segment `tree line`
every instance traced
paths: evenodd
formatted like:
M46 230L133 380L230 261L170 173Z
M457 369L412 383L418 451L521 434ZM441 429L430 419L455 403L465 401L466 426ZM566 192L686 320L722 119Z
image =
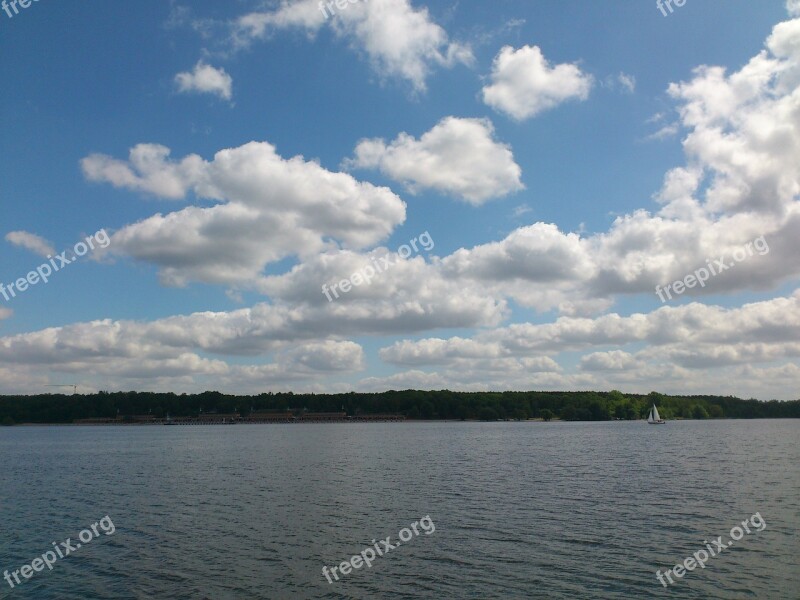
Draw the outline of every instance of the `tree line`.
M345 412L351 416L385 414L402 415L409 419L520 420L535 418L574 421L632 420L646 418L651 405L656 404L662 417L667 419L750 418L800 418L800 401L763 401L725 396L670 396L654 392L644 395L622 393L618 391L601 392L470 392L405 390L376 393L305 394L268 392L257 395L231 395L209 390L199 394L184 394L145 392L105 392L69 395L57 394L0 396L0 424L11 425L19 423L70 423L77 419L102 418L125 418L137 415L151 415L157 418L191 416L208 413L249 415L252 411Z

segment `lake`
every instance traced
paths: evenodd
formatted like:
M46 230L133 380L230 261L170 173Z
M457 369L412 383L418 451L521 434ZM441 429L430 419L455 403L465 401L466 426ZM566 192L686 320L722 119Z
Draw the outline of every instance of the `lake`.
M797 599L800 595L797 530L800 518L800 422L792 420L674 421L656 428L640 422L565 423L557 422L450 423L442 422L110 427L36 426L0 428L0 515L0 570L16 571L70 537L74 546L80 533L107 515L115 527L112 535L88 533L86 544L12 587L0 579L0 598L74 599L111 598L233 599L346 598L735 598ZM758 512L766 526L749 534L665 588L655 577L691 556ZM405 527L404 543L345 575L340 564L389 536L395 541ZM339 579L329 583L321 569L337 566ZM428 515L433 532L417 524Z

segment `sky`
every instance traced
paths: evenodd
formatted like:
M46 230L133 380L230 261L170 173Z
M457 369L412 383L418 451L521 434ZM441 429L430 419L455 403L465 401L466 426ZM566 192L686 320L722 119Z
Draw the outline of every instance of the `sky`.
M337 0L81 2L9 0L0 5L0 393L11 394L105 390L242 393L379 391L408 389L497 390L608 390L797 399L800 372L800 0L609 1L559 0Z

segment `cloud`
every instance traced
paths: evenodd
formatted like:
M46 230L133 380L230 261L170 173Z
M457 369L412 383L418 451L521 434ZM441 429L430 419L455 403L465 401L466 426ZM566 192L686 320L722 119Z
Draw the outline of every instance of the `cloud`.
M365 366L363 349L358 344L348 341L315 341L293 345L275 352L272 361L252 364L234 364L218 359L209 359L192 352L136 343L121 322L109 329L110 322L96 322L67 328L55 328L21 337L0 338L0 361L14 365L14 377L2 378L1 392L44 386L41 375L45 365L51 376L68 374L82 379L81 389L124 389L157 390L166 388L179 393L221 388L252 394L267 386L271 388L312 389L329 377L362 371ZM64 343L72 351L69 356L61 356L53 344ZM8 358L9 348L20 348L25 354L17 359ZM126 344L120 349L109 350L113 338ZM79 331L85 336L81 341L73 337ZM101 356L101 347L111 351ZM0 366L0 374L7 370Z
M581 357L580 366L581 370L590 371L629 370L639 366L639 362L629 353L619 350L604 352L597 352Z
M796 42L800 32L800 19L777 25L766 44L774 56L762 51L739 71L728 76L722 67L701 67L696 69L694 80L670 85L669 94L681 103L680 113L683 125L693 128L684 141L685 150L690 159L714 171L706 195L707 210L715 212L739 212L780 213L794 201L800 188L800 140L797 120L791 117L800 104L795 90L800 82L800 46Z
M203 39L211 39L215 29L218 29L219 23L209 18L201 18L195 16L193 10L189 7L171 3L170 13L163 25L165 29L170 30L183 27L187 27L200 35Z
M494 242L469 249L460 249L443 260L444 273L449 277L477 279L483 281L505 281L517 279L542 283L551 283L561 281L573 281L592 269L591 252L587 243L576 234L562 235L553 224L537 223L515 230L501 242Z
M511 215L515 218L520 218L525 215L533 211L531 207L525 204L523 204L515 207Z
M358 387L366 391L406 390L410 389L425 390L444 389L448 388L449 384L446 377L436 373L429 373L419 370L412 370L384 377L371 377L361 380Z
M628 94L634 94L636 87L636 79L633 75L620 72L616 76L612 75L607 76L599 82L602 87L610 90Z
M499 325L507 315L506 304L486 296L482 289L444 280L421 256L405 260L398 257L395 264L375 278L371 285L357 287L334 302L328 302L321 290L322 283L338 280L373 262L371 258L383 255L383 248L365 257L352 251L340 251L304 262L285 275L264 278L261 287L272 296L274 301L226 312L203 312L172 316L145 322L105 319L0 338L0 362L15 361L57 365L80 357L96 359L149 356L155 359L189 353L241 356L256 356L280 350L290 345L328 339L369 335L400 334L442 328L490 327Z
M178 73L175 77L175 81L179 92L186 93L192 92L199 93L210 93L226 100L230 101L232 97L232 77L221 68L218 69L205 63L201 59L195 66L191 72L184 72Z
M471 338L404 340L380 350L380 359L397 366L407 366L417 371L410 380L401 373L386 380L371 378L360 382L360 389L396 387L401 381L427 382L437 388L478 389L581 389L646 386L652 390L657 381L674 386L673 377L699 382L704 390L727 393L758 371L757 362L783 373L779 383L765 382L760 397L784 386L783 397L787 392L788 366L775 363L800 357L800 289L790 296L729 308L695 303L624 316L610 314L591 319L562 317L550 324L519 323L482 332ZM362 322L372 303L345 306L338 312L300 310L262 305L229 313L203 313L162 319L148 323L104 320L0 338L0 365L33 376L46 368L52 373L81 374L88 382L113 380L122 388L136 381L151 390L159 382L177 389L202 389L206 381L252 392L262 385L294 384L296 390L339 373L356 373L365 367L361 346L349 341L302 339L324 335L342 326L336 320L346 316L352 324ZM211 353L247 357L273 352L273 362L240 365L200 355ZM564 370L556 360L558 353L586 352L575 374ZM373 331L377 328L385 306L373 310ZM691 373L700 369L707 370L701 379ZM439 366L438 374L420 371ZM440 306L445 307L449 299L441 299Z
M800 253L800 206L794 206L780 219L734 215L715 221L702 215L694 220L676 220L642 211L616 218L609 232L586 236L562 231L554 224L538 223L518 228L501 240L455 251L436 264L445 279L485 288L493 297L511 297L519 304L543 311L556 309L565 314L591 314L608 308L619 295L653 294L657 285L664 286L718 260L736 267L723 269L705 285L687 289L684 298L773 288L799 275L800 267L790 258ZM665 193L681 195L681 185L694 185L675 176L665 188ZM733 257L741 255L747 253L745 260L737 262ZM760 250L752 248L757 237ZM665 210L672 210L675 205L669 204Z
M393 365L413 368L438 367L439 383L453 384L459 389L477 383L487 384L489 389L531 389L530 371L549 376L536 381L548 381L546 389L609 389L625 382L631 387L646 385L652 390L656 382L684 390L736 393L736 387L746 383L748 391L759 385L770 387L770 392L755 392L760 398L771 392L787 399L794 391L784 383L774 386L764 380L749 386L750 371L758 362L767 365L766 369L783 369L786 374L799 371L794 364L771 366L800 356L800 293L799 289L790 296L729 308L694 303L679 307L663 307L650 312L622 316L612 313L591 319L563 317L550 324L519 323L479 333L472 338L402 340L380 350L381 359ZM577 373L564 372L554 359L560 353L587 352L580 359ZM523 360L541 359L534 370ZM676 387L672 377L679 377L687 384ZM643 345L643 349L635 352L618 349L627 346L632 350ZM498 367L496 377L487 376L494 366ZM696 371L707 370L699 382Z
M152 194L161 198L177 200L184 199L189 189L203 177L204 162L198 155L191 155L185 158L179 163L169 162L170 149L164 146L156 144L138 144L129 151L129 161L118 160L103 154L91 154L81 160L81 167L85 177L90 181L111 183L113 186Z
M445 30L431 19L427 8L414 8L408 0L370 0L347 4L341 9L337 8L326 19L318 0L298 0L294 2L283 0L275 10L252 12L237 19L232 36L234 45L240 47L249 45L253 40L262 39L279 30L294 28L303 29L313 35L327 25L337 37L348 42L355 48L365 53L374 70L384 78L398 78L409 82L415 92L425 92L427 80L435 67L451 67L457 64L472 64L473 56L469 47L450 40Z
M266 277L257 289L273 298L280 306L292 307L298 331L304 332L316 327L319 334L357 335L383 333L402 333L408 331L422 331L433 328L492 326L499 324L506 316L507 308L504 300L487 296L483 285L444 278L434 257L429 264L422 256L406 259L397 258L390 269L384 269L375 275L370 284L356 286L332 303L322 292L322 284L332 284L368 267L380 264L388 249L377 248L367 253L341 251L319 255L292 268L289 273Z
M24 231L13 231L6 234L5 239L10 243L16 246L24 248L40 256L45 257L51 256L55 254L55 250L52 243L37 235Z
M523 189L520 166L516 164L510 147L495 140L493 124L487 119L464 119L450 116L443 119L418 140L404 132L388 145L381 139L367 139L360 141L355 149L355 158L345 161L345 166L352 168L377 168L394 180L401 182L414 193L429 189L452 195L476 206Z
M497 111L502 112L519 121L528 119L571 99L587 100L594 81L590 75L583 73L577 65L565 63L551 67L538 46L526 46L515 51L511 46L504 46L495 59L491 75L492 84L482 88L483 101Z
M800 274L800 120L800 20L777 24L762 50L738 71L703 65L667 90L677 110L686 163L667 172L650 208L620 215L601 233L568 232L551 223L533 223L509 232L505 237L446 255L412 257L329 304L320 285L344 279L389 251L374 245L385 240L405 217L405 204L393 193L298 157L284 160L270 144L255 142L219 152L209 161L195 155L171 160L168 148L149 143L134 147L127 161L93 154L82 161L88 179L180 201L194 194L191 206L121 227L110 248L158 266L166 284L200 281L264 293L270 301L230 312L201 312L141 322L110 320L74 324L0 338L0 380L5 389L42 386L42 373L84 373L93 385L190 390L210 385L248 391L282 387L337 390L347 387L339 378L359 372L367 360L355 340L363 336L404 336L378 353L382 360L403 372L363 378L354 385L361 389L416 387L431 389L658 389L673 393L719 393L786 398L795 395L800 366L800 291L751 304L733 296L720 305L703 305L697 299L793 285ZM508 160L478 173L477 188L495 189L497 165L515 166L509 150L495 141L489 121L449 117L418 139L404 133L391 143L370 139L357 146L353 165L371 165L416 190L434 189L480 204L481 194L468 199L458 171L475 171L467 158L447 154L458 137L507 151ZM686 293L675 303L627 315L610 309L620 296L639 294L644 306L657 304L654 288L683 277L717 257L726 257L762 235L771 252L752 257ZM511 299L517 307L560 311L555 321L507 324ZM295 259L285 273L265 273L265 266L287 257ZM430 157L439 162L436 174L413 163Z
M389 235L405 218L405 203L388 189L357 181L348 174L331 172L298 156L287 160L278 155L274 146L264 142L252 142L236 148L221 150L210 163L193 154L177 162L169 160L169 150L163 146L144 144L134 147L128 162L94 154L84 159L81 164L88 179L108 182L118 187L151 192L168 198L182 199L192 190L199 198L216 202L210 206L192 206L164 215L158 214L121 228L113 236L112 251L157 265L163 284L180 286L192 281L211 283L254 285L260 278L265 266L291 256L308 257L330 248L335 241L351 248L363 248L373 245Z
M372 377L361 379L355 388L366 391L381 391L393 389L457 390L470 392L507 390L512 391L561 391L565 390L590 391L619 389L625 393L638 394L655 389L667 394L684 395L729 395L748 398L796 400L796 382L800 374L800 366L790 363L767 367L756 367L748 365L728 367L704 371L700 377L697 371L690 371L678 366L647 366L633 370L585 371L573 373L551 372L528 372L523 367L504 373L478 371L474 373L464 368L430 372L419 369L408 370L384 377Z
M348 341L337 342L329 340L327 341L306 344L293 348L287 355L288 362L297 368L305 370L310 373L319 372L343 372L360 371L364 369L365 365L363 349L358 344Z
M673 137L677 135L680 130L680 122L674 122L663 126L656 132L647 136L647 140L655 140L659 141Z
M687 164L668 171L662 187L654 197L658 205L656 211L640 210L616 218L607 232L588 235L560 231L555 224L538 223L518 229L499 241L457 251L441 260L446 277L483 285L495 297L510 297L520 304L542 310L557 308L565 314L585 314L604 309L619 295L652 293L656 285L664 286L722 257L730 264L733 254L763 235L769 246L770 254L752 257L717 276L705 286L688 290L683 298L772 289L800 275L796 258L800 253L800 122L792 116L800 111L800 44L800 19L778 24L766 42L766 49L732 74L719 67L699 67L688 81L671 84L667 90L676 103L680 127L686 132L683 142ZM652 120L664 122L663 114Z
M627 74L620 72L617 79L619 83L628 93L632 93L635 91L636 83L636 78L632 75Z
M593 318L562 317L551 323L538 324L520 323L484 332L471 339L454 338L450 340L430 339L417 342L402 341L380 351L381 357L395 364L417 365L423 359L429 364L459 358L550 356L555 353L584 350L608 345L617 347L645 342L652 347L698 351L712 349L721 345L732 348L758 343L781 348L789 355L800 349L800 289L789 296L745 305L731 309L694 303L678 307L665 306L648 313L635 313L627 317L612 313Z
M145 389L157 389L160 384L176 390L203 389L203 385L253 391L266 384L293 383L292 389L306 389L330 376L363 370L365 361L360 345L337 337L359 335L395 335L444 327L496 326L504 316L505 307L475 290L459 290L447 283L413 278L425 266L420 256L413 260L402 261L385 273L396 296L375 300L352 293L334 303L294 300L273 305L264 303L230 312L203 312L168 317L148 322L102 319L0 338L0 366L11 365L32 375L43 372L80 374L86 386L108 389L114 381L117 388L126 389L135 384ZM261 364L252 358L272 354L272 362ZM324 300L317 284L302 289L314 293ZM235 363L208 355L237 357ZM284 289L282 296L291 297L292 290ZM333 389L322 384L319 391Z
M507 300L542 311L555 309L573 320L608 311L619 295L647 294L655 302L655 287L680 279L715 258L726 257L762 235L769 244L770 254L755 256L683 295L682 302L706 296L772 289L800 275L796 258L800 251L800 124L789 116L800 110L795 69L800 61L792 44L796 22L776 25L765 50L732 74L715 67L698 68L689 80L669 86L685 133L686 165L669 170L655 199L655 211L639 210L617 217L606 232L591 234L564 232L553 223L535 223L512 231L504 239L454 251L450 256L411 259L328 306L320 285L346 278L384 251L367 247L386 237L405 216L403 202L387 190L355 181L350 175L330 172L300 158L282 159L269 144L251 144L218 153L212 162L193 156L174 162L165 148L145 146L125 162L103 157L86 173L133 189L156 190L180 199L190 192L219 203L155 216L121 229L112 247L162 267L162 277L171 284L195 280L262 292L274 303L236 317L218 316L203 322L203 331L224 322L237 331L259 332L229 339L222 334L212 347L219 351L272 348L277 344L337 337L425 331L440 328L493 327L507 315ZM414 187L456 190L445 162L440 163L441 181L411 163L429 155L443 161L456 133L466 131L494 147L487 121L449 117L418 140L404 133L391 143L370 141L358 146L354 163L377 165ZM296 256L300 261L284 274L264 275L264 265L286 256ZM675 360L650 372L655 379L685 368L674 351ZM579 372L580 382L597 382L597 370ZM742 349L742 355L776 355L755 348ZM609 345L630 343L625 336L605 341ZM364 198L363 207L354 211L353 197ZM500 354L487 360L530 357ZM340 231L330 221L342 213ZM592 335L577 329L576 341ZM596 352L613 352L614 348L590 348ZM729 359L709 354L707 360Z

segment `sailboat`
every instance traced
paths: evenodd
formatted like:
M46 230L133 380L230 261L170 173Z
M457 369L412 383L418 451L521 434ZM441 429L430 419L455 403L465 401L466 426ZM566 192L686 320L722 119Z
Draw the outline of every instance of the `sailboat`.
M650 412L647 420L648 424L654 425L661 424L665 424L666 422L665 420L661 419L656 406L653 405Z

